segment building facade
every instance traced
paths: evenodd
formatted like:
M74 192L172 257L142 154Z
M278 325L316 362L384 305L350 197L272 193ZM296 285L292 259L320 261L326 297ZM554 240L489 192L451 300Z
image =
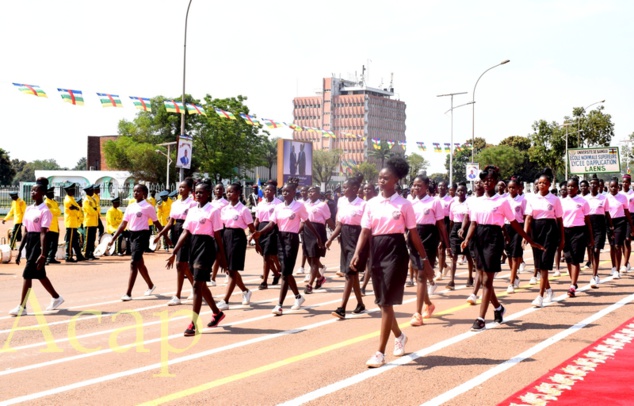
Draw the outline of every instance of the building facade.
M303 127L311 127L334 132L337 138L324 138L321 132L303 130L293 132L293 139L303 141L312 141L315 149L339 149L343 151L342 159L357 164L368 160L368 151L373 148L372 139L388 140L395 141L394 150L404 153L404 147L398 144L406 142L405 129L406 131L406 103L393 98L394 88L381 89L369 87L363 83L332 77L323 79L321 91L314 96L294 98L293 103L294 124ZM347 137L343 134L354 134L355 138Z
M115 169L117 168L111 168L107 166L104 150L104 146L107 141L114 141L120 136L114 135L108 136L87 136L87 166L86 170L99 170L106 171Z

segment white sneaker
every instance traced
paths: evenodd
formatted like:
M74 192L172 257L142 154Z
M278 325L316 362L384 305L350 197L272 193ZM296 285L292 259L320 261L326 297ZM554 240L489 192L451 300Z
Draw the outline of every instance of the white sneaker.
M475 294L471 294L467 299L466 302L472 305L475 305L477 301L477 296Z
M216 305L220 311L229 310L229 306L226 302L225 300L221 300L217 302Z
M600 279L598 275L596 275L591 279L590 286L593 288L598 288L598 286L600 283Z
M296 275L301 275L305 273L305 271L303 267L301 267L296 271Z
M148 296L152 295L152 294L156 288L156 285L153 285L152 287L145 291L144 296Z
M519 265L518 272L519 273L523 273L525 270L525 263L523 262Z
M19 305L17 307L9 311L8 314L12 316L23 316L27 315L27 312L26 307L21 307L23 306Z
M211 281L207 282L207 286L210 287L214 287L216 286L216 282L213 280L209 280Z
M435 273L434 281L441 281L443 278L443 274L441 270L440 270Z
M325 274L327 269L325 265L323 265L323 266L319 268L320 275L323 277Z
M280 305L276 305L272 311L272 313L278 316L281 316L283 313L282 307Z
M242 303L244 305L249 305L252 293L250 290L246 290L248 291L242 293L242 298L243 296Z
M431 296L436 291L437 287L437 285L435 284L431 285L428 285L427 288L428 295Z
M223 279L225 279L224 283L226 286L229 282L229 274L225 274L225 278Z
M507 288L507 293L514 293L515 291L514 285L512 284L510 284Z
M617 268L613 268L612 275L613 279L620 279L620 273L615 269Z
M631 269L629 262L626 266L626 272L627 272L629 273Z
M408 338L407 337L404 333L401 333L401 336L396 338L395 339L393 355L396 356L403 356L405 353L405 346L407 342Z
M620 271L620 273L627 273L627 268L625 266L621 266Z
M554 277L559 277L561 276L561 272L559 270L555 270L553 274Z
M541 296L537 296L532 302L532 306L538 308L544 307L543 306L543 297Z
M405 286L408 287L413 287L414 285L414 283L412 279L410 278L408 279L407 280Z
M64 299L60 295L59 297L55 299L55 298L52 299L50 304L49 305L45 310L48 311L52 311L57 309L60 305L64 303Z
M126 294L125 294L121 297L121 301L131 301L132 299L132 297Z
M169 306L173 306L180 305L181 303L181 301L179 297L173 296L169 302L166 304Z
M529 285L535 285L537 284L537 280L535 276L531 277L531 278L529 282Z
M444 270L443 268L443 276L448 276L449 272L450 272L450 268L448 266L445 266Z
M516 289L520 287L520 281L519 277L516 276L515 280L513 284L514 288Z
M541 281L542 278L541 271L537 273L536 281L537 279L537 281Z
M194 296L194 295L193 291L187 298L186 300L193 300Z
M311 278L310 274L306 274L304 278L303 282L310 282L310 278Z
M385 363L385 358L383 353L377 351L371 358L366 361L366 366L370 367L371 368L377 368L383 366Z
M544 302L547 303L552 303L554 293L552 289L546 289L544 296Z
M301 306L305 301L305 299L303 295L300 295L300 297L295 299L294 305L291 308L291 310L298 310L302 307Z

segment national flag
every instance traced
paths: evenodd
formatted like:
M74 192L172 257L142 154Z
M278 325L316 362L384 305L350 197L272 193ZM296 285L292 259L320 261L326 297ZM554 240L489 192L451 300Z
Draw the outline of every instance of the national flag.
M440 143L433 143L434 148L434 152L438 153L442 153L442 149L440 145Z
M214 108L215 112L219 115L218 116L231 120L237 120L237 119L233 113L226 111L223 110L218 108Z
M451 151L451 144L449 143L444 143L444 149L445 153L450 153Z
M123 107L122 104L121 100L118 95L103 93L97 93L97 94L100 99L103 108L104 107L112 107L119 108Z
M462 150L461 144L459 143L454 143L454 151L457 151L458 152Z
M393 140L386 140L386 142L388 145L390 149L394 147L395 143Z
M308 132L317 132L317 129L310 127L305 127L304 130Z
M397 144L405 150L406 148L406 142L404 141L397 141Z
M207 115L204 109L201 105L190 104L186 104L186 108L189 114Z
M152 112L151 105L151 101L149 98L145 98L133 96L129 96L136 108L140 110L148 112Z
M173 113L182 114L183 110L183 106L182 102L176 102L172 100L168 101L167 99L165 102L164 100L164 105L168 113Z
M631 169L629 166L627 169L627 174L631 174Z
M267 127L271 129L281 128L282 126L282 124L273 120L269 119L265 119L263 118L262 120Z
M252 125L256 125L260 124L258 119L254 117L250 116L246 114L240 113L240 117L245 120L247 124Z
M25 94L34 95L34 96L47 98L46 94L39 86L33 85L14 83L12 84L17 87L18 87L18 90Z
M261 182L258 174L257 179L258 193L258 197L259 201L261 201L263 197L263 194Z
M287 126L295 131L303 131L303 128L300 126L293 123L288 123L290 124L286 124Z
M59 92L63 100L64 101L74 105L84 105L84 101L83 96L81 91L68 89L64 89L58 88L58 92Z
M420 150L424 152L426 151L426 147L424 142L416 142L417 145L419 149Z
M336 134L335 136L334 132L325 130L321 130L323 137L330 138L336 139L334 138L336 138Z
M608 154L617 154L617 149L615 148L610 148L608 152L610 153Z

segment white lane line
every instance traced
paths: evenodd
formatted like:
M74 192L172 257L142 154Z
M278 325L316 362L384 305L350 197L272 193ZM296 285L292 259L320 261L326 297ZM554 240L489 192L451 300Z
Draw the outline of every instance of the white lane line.
M622 299L572 326L566 330L560 332L527 350L460 385L424 403L424 406L439 405L448 401L468 391L516 365L521 362L571 335L597 320L617 309L634 300L634 294Z
M300 405L317 399L340 390L359 383L388 371L401 365L405 365L414 360L445 348L474 336L483 332L474 332L469 331L442 341L402 357L396 359L379 368L369 369L363 372L308 393L280 404L283 406ZM516 319L541 309L530 307L504 318L505 321ZM487 330L498 327L501 325L492 321L485 326ZM567 297L567 293L553 299L553 303L564 301ZM587 286L582 288L578 289L579 292L591 289ZM627 297L628 301L634 300L634 295ZM602 283L610 279L606 278ZM545 307L552 304L548 304L543 307Z

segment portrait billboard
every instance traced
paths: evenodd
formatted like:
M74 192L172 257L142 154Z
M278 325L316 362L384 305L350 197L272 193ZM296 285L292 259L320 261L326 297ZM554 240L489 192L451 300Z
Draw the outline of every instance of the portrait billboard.
M278 170L277 180L280 185L288 181L289 178L299 178L299 186L307 186L312 185L312 143L292 140L278 139L278 162L277 166Z
M178 140L178 150L177 154L176 167L186 169L190 169L191 165L192 153L192 138L185 134L181 134Z

